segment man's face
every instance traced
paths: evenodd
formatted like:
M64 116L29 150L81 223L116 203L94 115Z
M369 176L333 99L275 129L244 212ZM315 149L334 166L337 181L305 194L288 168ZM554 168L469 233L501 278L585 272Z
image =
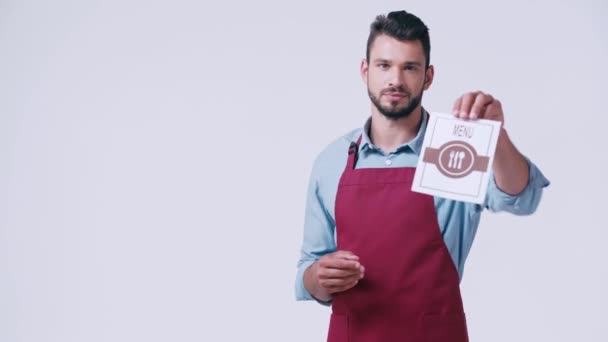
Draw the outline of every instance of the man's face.
M400 41L386 35L377 36L370 49L369 64L363 59L361 70L363 79L367 86L370 99L379 112L391 119L397 119L409 116L420 104L424 90L428 89L433 79L433 67L425 68L425 55L420 41Z

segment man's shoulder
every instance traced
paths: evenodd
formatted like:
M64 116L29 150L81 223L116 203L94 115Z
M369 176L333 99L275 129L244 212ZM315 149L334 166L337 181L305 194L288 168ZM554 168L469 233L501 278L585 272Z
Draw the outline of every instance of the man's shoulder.
M351 130L340 136L324 146L324 147L317 156L315 160L315 167L323 167L346 161L348 153L348 149L351 143L352 142L357 140L362 131L362 128L351 129Z

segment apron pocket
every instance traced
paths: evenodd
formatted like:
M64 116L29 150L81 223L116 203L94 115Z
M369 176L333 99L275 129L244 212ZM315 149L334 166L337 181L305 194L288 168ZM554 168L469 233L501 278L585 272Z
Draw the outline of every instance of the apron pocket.
M348 335L348 315L331 313L327 342L349 342Z
M468 335L465 316L463 312L462 314L427 314L422 317L422 330L425 338L424 339L425 342L468 342Z

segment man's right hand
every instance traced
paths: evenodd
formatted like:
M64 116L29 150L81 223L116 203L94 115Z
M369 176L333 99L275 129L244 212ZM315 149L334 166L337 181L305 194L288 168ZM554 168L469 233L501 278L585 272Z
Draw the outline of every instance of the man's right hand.
M332 298L331 294L348 290L356 285L359 280L363 278L365 269L359 262L359 257L348 251L338 251L336 252L327 254L323 256L309 267L304 274L304 285L313 297L323 301L328 301Z

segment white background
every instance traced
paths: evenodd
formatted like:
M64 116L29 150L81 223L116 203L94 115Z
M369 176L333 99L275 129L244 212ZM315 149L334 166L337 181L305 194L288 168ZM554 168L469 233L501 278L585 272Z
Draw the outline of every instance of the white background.
M368 1L258 1L242 2L166 1L0 1L0 342L151 341L324 341L329 309L312 302L294 302L293 286L302 233L306 185L313 159L327 143L364 122L370 106L358 72L370 24L376 14L403 8L421 17L431 29L432 58L437 78L422 102L428 110L449 112L456 97L469 90L483 89L503 101L507 128L519 148L538 165L552 182L535 216L523 217L486 213L468 261L462 286L472 341L607 341L608 237L606 219L606 156L605 152L608 7L604 1L518 1L492 2Z

